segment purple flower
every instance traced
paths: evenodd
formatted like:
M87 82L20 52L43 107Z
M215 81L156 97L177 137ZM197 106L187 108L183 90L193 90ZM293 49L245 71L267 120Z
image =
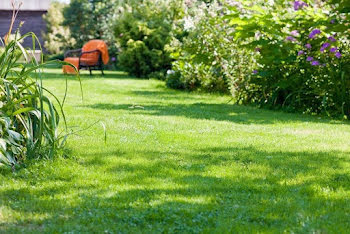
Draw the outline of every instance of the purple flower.
M309 38L312 39L318 34L322 33L321 32L319 29L316 29L312 30L313 31L309 34Z
M298 56L300 56L304 54L305 52L303 50L299 50L301 51L298 51Z
M336 47L332 47L331 49L330 47L330 52L333 53L337 52L338 48Z
M323 52L324 52L324 50L330 46L330 43L324 43L321 48L320 51Z
M304 46L308 49L311 49L312 48L311 44L307 43L309 44L307 44Z
M342 56L343 55L339 52L336 52L335 55L337 58L341 58Z
M332 42L336 42L337 40L332 36L328 37L328 39Z
M298 31L299 30L294 30L292 31L291 31L290 35L295 36L293 37L298 37L300 35Z
M293 42L297 40L295 38L291 36L287 36L286 39L288 41L292 41Z
M335 24L336 20L335 22L335 19L333 19L329 22L332 24Z
M259 71L255 70L254 69L253 74L257 74L258 72Z
M295 11L299 10L300 6L300 2L299 1L295 1L294 4L294 9Z
M317 60L313 61L312 61L311 65L313 66L317 66L320 65L319 61L315 61Z
M117 60L115 59L117 58L113 57L111 58L112 62L115 62Z
M302 1L295 1L294 4L294 10L296 11L302 9L303 7L307 7L308 5L308 4Z
M313 57L309 56L308 56L306 60L309 61L313 61L314 60Z

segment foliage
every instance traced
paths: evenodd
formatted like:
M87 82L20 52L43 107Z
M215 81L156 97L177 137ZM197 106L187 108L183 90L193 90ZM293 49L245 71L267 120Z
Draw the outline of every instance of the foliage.
M116 49L114 36L113 29L114 19L116 15L118 8L117 0L71 0L69 5L65 8L63 13L64 19L63 25L69 27L71 32L72 37L76 40L76 47L80 48L88 41L92 39L102 39L108 44L111 55L112 54L116 53Z
M167 73L165 83L166 81L166 86L170 88L177 89L186 89L184 82L185 84L185 82L181 80L181 73L173 71L174 70L169 70Z
M327 5L319 6L310 2L309 4L304 3L303 7L297 7L290 4L277 4L269 6L263 4L251 6L243 4L233 7L237 12L226 17L231 18L231 23L235 28L234 36L236 43L251 51L256 51L256 68L249 74L245 74L249 84L244 89L239 91L240 95L238 101L249 102L273 106L284 106L290 109L302 110L309 113L319 113L323 112L334 115L339 114L350 115L350 104L349 49L349 42L346 34L338 32L336 35L334 30L342 28L342 24L337 24L327 15Z
M46 64L39 64L34 61L30 64L23 64L19 63L19 59L23 56L27 58L31 55L21 46L20 41L31 35L34 41L36 37L32 34L27 34L20 38L15 38L11 41L8 41L4 48L0 53L0 163L13 167L27 159L52 158L57 154L58 150L62 148L65 142L66 135L61 135L58 131L58 126L60 122L60 111L64 119L63 105L55 96L42 85L41 68ZM57 100L58 106L55 106L51 99ZM31 78L34 74L35 79Z
M238 49L237 45L233 44L231 35L233 31L227 20L223 19L221 15L230 13L228 8L222 5L220 2L214 1L209 6L199 1L193 1L191 4L187 5L185 11L187 14L178 24L179 30L184 30L187 35L183 38L173 38L169 49L174 60L172 69L181 76L179 79L182 84L177 87L183 87L188 90L202 89L208 91L213 91L228 92L231 80L233 76L239 75L245 67L237 65L244 63L247 65L250 57L246 53L245 57L241 56L245 51ZM175 88L170 81L175 76L168 76L169 82L166 83L171 87Z
M54 1L51 4L47 14L43 16L47 27L47 31L43 36L45 43L44 45L46 49L50 54L55 55L63 54L68 49L74 47L76 42L74 38L72 38L70 31L68 27L63 25L64 18L63 17L63 10L66 5L62 3Z
M174 21L181 14L181 7L178 6L179 1L169 0L165 1L157 0L146 0L141 2L137 1L131 1L123 7L119 16L115 24L115 36L120 49L119 56L119 65L127 72L138 77L152 77L156 72L161 78L170 67L171 61L169 54L165 49L165 45L169 43Z
M337 12L342 13L350 13L350 1L346 0L331 0L330 2L335 8ZM348 14L347 17L349 17Z
M261 105L273 107L283 107L289 110L299 110L309 113L326 113L330 115L350 115L349 39L348 35L349 14L340 12L346 12L346 1L333 5L317 1L267 1L260 0L253 3L246 1L234 1L218 2L214 1L210 4L202 4L197 1L191 1L185 10L186 14L182 20L181 29L187 32L184 38L173 39L169 48L174 59L172 68L179 77L169 76L167 84L171 87L184 88L189 90L202 89L200 90L226 92L230 90L235 100L240 103L255 103Z

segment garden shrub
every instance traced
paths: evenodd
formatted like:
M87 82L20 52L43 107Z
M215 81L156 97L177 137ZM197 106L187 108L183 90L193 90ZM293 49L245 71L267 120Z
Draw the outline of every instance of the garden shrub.
M194 90L198 89L213 92L229 92L231 81L234 77L240 77L240 73L249 66L249 61L251 57L248 53L244 56L240 56L246 52L240 49L233 43L232 38L233 29L223 17L225 14L229 14L230 10L220 2L213 1L209 6L201 1L194 1L186 5L185 12L188 12L185 16L179 23L179 28L187 33L183 38L173 38L169 50L174 60L172 68L180 76L176 81L182 83L181 85L177 84L176 87L190 90ZM169 76L168 86L174 88L172 80L174 80L174 76ZM245 67L240 65L244 63Z
M331 8L325 4L299 1L269 5L264 4L251 6L242 3L239 7L235 6L231 8L235 13L229 16L235 29L234 35L235 43L252 52L256 51L255 58L255 69L245 76L246 87L239 91L239 101L279 107L287 107L292 110L301 110L308 113L326 113L331 115L342 114L346 116L350 114L349 45L349 41L345 30L341 32L343 22L339 19L332 19L329 14Z
M166 83L167 87L175 89L185 89L184 83L181 79L181 73L170 70L167 73L166 79Z
M252 103L275 108L283 108L293 111L302 111L306 113L326 113L330 115L342 115L346 116L350 115L349 47L348 28L349 18L347 1L334 0L333 4L317 1L263 1L258 0L253 3L246 1L213 1L209 4L204 4L199 1L188 1L186 13L179 27L187 33L183 38L174 38L169 47L173 60L172 69L177 75L168 75L167 86L174 88L194 89L209 91L231 92L236 102L241 103Z
M171 66L171 59L168 52L165 50L165 46L170 42L171 34L174 20L180 15L182 9L177 6L176 1L170 0L165 1L157 0L146 0L144 1L131 1L123 7L119 16L115 24L115 36L120 50L118 56L119 66L129 73L138 77L151 77L155 75L159 78L163 78L165 73Z
M350 1L346 0L330 0L329 3L332 4L334 10L332 11L336 10L334 11L339 14L340 13L349 13L350 11ZM346 15L347 18L349 18L349 15Z

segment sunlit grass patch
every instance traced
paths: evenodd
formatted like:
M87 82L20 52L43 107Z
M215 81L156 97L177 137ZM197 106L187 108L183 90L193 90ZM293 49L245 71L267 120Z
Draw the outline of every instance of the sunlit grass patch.
M315 117L276 112L229 104L230 97L177 91L166 89L161 81L134 79L120 72L108 72L106 77L90 76L83 72L82 77L85 97L83 103L79 94L79 82L69 79L69 91L65 108L68 126L86 128L99 119L106 124L108 137L105 145L101 126L95 126L69 139L69 157L39 162L32 162L14 174L10 171L0 171L0 203L3 220L0 226L0 232L184 232L190 233L197 232L346 232L350 227L350 209L349 205L350 189L348 172L350 167L349 145L350 127L349 123ZM47 69L44 84L60 96L64 91L64 78L58 69Z

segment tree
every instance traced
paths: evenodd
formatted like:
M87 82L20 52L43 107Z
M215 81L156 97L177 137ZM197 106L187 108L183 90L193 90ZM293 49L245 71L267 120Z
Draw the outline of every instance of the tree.
M51 5L49 9L47 14L43 16L47 26L47 32L43 36L45 41L44 46L50 54L59 54L63 53L66 49L74 46L76 42L74 38L71 37L70 29L63 25L64 18L63 17L63 10L66 5L62 3L54 1Z
M72 0L70 4L65 8L63 14L65 19L63 23L66 26L70 28L72 37L77 41L77 47L81 47L88 41L92 39L101 39L106 41L112 51L114 51L115 47L113 29L113 19L116 15L117 9L117 0Z

